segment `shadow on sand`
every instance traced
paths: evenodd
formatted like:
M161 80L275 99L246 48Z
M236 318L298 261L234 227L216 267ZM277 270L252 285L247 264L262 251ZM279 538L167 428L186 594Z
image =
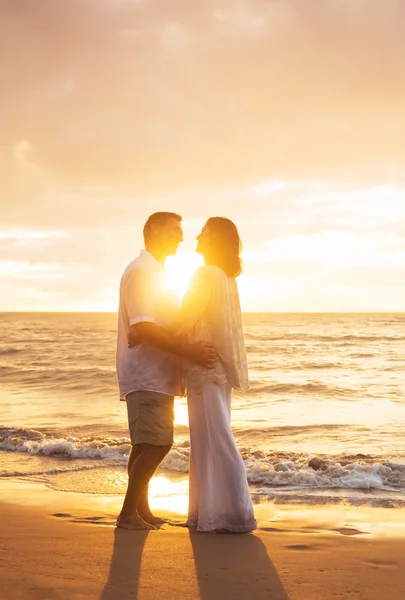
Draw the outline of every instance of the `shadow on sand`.
M195 567L201 600L224 600L224 598L249 598L256 600L289 600L277 571L268 555L264 543L253 534L223 534L219 535L198 533L194 530L190 530L190 536L194 557Z
M136 599L138 595L138 587L140 578L143 549L150 531L137 531L135 536L130 534L134 533L121 529L116 529L114 535L114 545L109 574L108 579L101 593L99 600L116 600L129 598ZM128 541L129 535L131 539L130 548Z
M220 600L236 598L258 600L289 600L277 571L267 553L265 544L255 534L225 534L221 535L198 533L194 530L189 530L189 537L192 549L192 554L184 548L183 542L179 547L173 546L173 538L166 539L163 548L153 543L143 564L150 577L142 582L148 586L151 578L155 582L153 586L157 597L174 597L177 584L191 575L193 561L198 585L198 595L192 596L201 600ZM138 598L142 567L142 558L149 531L129 532L125 530L116 529L108 579L98 600L134 600ZM158 554L168 551L168 555L162 565L155 553L158 548ZM162 577L154 579L156 568ZM166 541L169 545L166 549Z

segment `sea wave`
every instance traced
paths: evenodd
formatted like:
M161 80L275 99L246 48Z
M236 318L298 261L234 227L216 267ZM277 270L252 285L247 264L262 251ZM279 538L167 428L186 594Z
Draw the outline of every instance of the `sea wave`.
M253 502L259 504L263 497L266 502L271 502L277 505L295 505L316 506L347 505L355 507L361 507L366 506L372 508L405 508L405 500L402 495L397 492L380 492L376 493L373 489L368 492L362 490L360 494L354 490L339 490L335 489L325 490L306 490L302 490L293 489L289 490L275 491L274 488L254 488L251 492Z
M305 383L280 383L264 384L261 382L255 382L253 381L249 390L248 395L266 394L292 394L307 395L320 394L324 396L350 396L357 395L360 391L350 388L345 388L327 384L320 381L309 381Z
M52 368L46 363L40 363L36 362L37 366L33 368L24 368L19 365L8 366L0 366L0 375L3 384L10 383L15 384L16 382L20 386L38 386L44 389L52 388L56 386L60 386L69 391L80 392L88 391L90 393L95 390L108 389L109 391L116 390L116 376L114 368L105 368L83 367L74 365L67 368ZM31 361L31 367L35 363Z
M317 459L313 457L305 464L301 465L292 460L284 459L274 462L261 459L257 460L249 457L245 461L249 482L272 487L292 486L302 488L322 488L329 489L333 488L348 489L395 489L399 491L405 491L405 465L390 463L368 463L363 461L348 463L344 465L334 459ZM319 464L322 466L317 467L311 466Z
M62 474L69 473L75 473L79 472L92 470L101 468L99 465L82 465L84 466L79 466L63 468L56 468L44 470L22 471L0 471L0 478L14 478L30 477L39 476L43 477L45 476Z
M359 455L319 456L281 452L265 452L247 447L240 449L245 466L249 484L271 488L284 488L292 486L301 489L308 489L385 490L405 491L405 464L390 462L383 462L381 458L364 454ZM106 465L117 464L125 465L130 451L130 439L123 437L87 436L82 438L72 437L56 437L34 430L1 427L0 432L0 450L12 452L23 452L38 456L54 457L64 459L100 460ZM171 471L188 473L190 443L184 442L175 445L162 463L161 468ZM69 468L64 465L63 469Z
M304 369L302 370L311 369L340 369L342 368L342 364L337 362L323 362L325 363L319 362L303 361L293 367L296 369Z
M128 437L114 438L90 435L82 438L78 438L73 436L61 437L46 434L36 430L17 428L0 427L0 450L29 453L35 456L39 455L75 459L90 459L126 462L130 449L130 441Z
M392 341L401 341L405 340L405 336L400 334L401 335L355 335L351 334L335 335L328 335L304 333L299 333L295 332L290 334L286 333L282 335L272 335L267 332L255 332L247 331L245 335L246 340L258 341L257 340L270 342L277 341L307 341L330 342L353 342L358 343L369 342Z
M0 350L0 355L10 355L19 353L23 350L16 348L3 348L1 349Z

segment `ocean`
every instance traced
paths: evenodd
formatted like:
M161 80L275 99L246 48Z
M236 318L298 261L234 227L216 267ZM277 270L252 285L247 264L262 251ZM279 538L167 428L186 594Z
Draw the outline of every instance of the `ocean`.
M339 503L391 507L405 506L405 314L312 314L246 313L244 321L251 387L246 394L234 393L232 420L234 435L243 458L254 502L271 501L278 503ZM119 401L115 370L116 313L0 313L0 477L41 483L53 489L91 494L123 495L126 485L126 463L129 450L125 403ZM175 445L159 470L160 484L150 491L164 499L175 493L186 495L189 449L186 399L176 399Z

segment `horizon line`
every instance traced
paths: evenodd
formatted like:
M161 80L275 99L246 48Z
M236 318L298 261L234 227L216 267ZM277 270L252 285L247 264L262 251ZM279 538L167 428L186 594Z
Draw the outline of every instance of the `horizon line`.
M387 310L375 311L377 310L365 310L349 311L345 310L341 311L274 311L259 310L261 311L242 311L242 314L405 314L405 311ZM3 314L105 314L111 315L118 314L118 311L102 311L76 310L72 311L54 310L37 310L33 311L25 310L10 311L6 310L0 310L0 315Z

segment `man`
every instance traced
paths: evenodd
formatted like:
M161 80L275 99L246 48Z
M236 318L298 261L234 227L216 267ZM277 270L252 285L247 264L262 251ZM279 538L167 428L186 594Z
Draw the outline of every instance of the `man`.
M121 399L126 401L131 442L132 446L128 464L128 486L122 509L116 526L129 529L150 529L164 521L152 514L148 502L148 484L157 468L173 444L174 396L180 391L176 367L176 355L185 356L193 362L209 368L214 366L216 359L215 349L205 343L189 344L172 336L165 328L178 318L179 308L178 298L165 284L164 262L167 257L175 254L180 243L183 239L182 218L174 213L158 212L149 217L143 229L145 248L137 258L128 265L121 279L117 347L117 371ZM128 348L128 333L134 329L141 343L134 347Z

